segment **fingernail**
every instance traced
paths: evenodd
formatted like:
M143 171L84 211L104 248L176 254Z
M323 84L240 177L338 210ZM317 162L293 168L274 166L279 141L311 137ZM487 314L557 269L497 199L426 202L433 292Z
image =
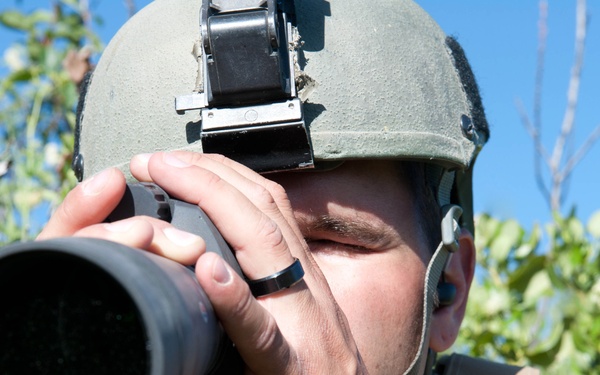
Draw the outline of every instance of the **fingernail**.
M135 161L141 163L139 164L147 165L149 162L150 157L151 159L152 154L150 153L142 153L144 154L139 154L135 155L132 159L132 161L135 160Z
M187 163L169 153L165 153L163 159L163 161L167 164L177 168L183 168L188 167L191 165Z
M224 284L228 284L231 279L231 275L228 269L225 264L223 259L219 257L215 262L214 266L213 267L213 278L217 283Z
M201 238L197 236L188 232L182 231L172 227L168 227L164 229L163 228L163 232L168 239L175 244L182 247L190 245L197 241Z
M134 224L134 221L130 220L126 220L124 221L119 221L111 223L106 224L105 227L109 231L118 233L122 233L126 232L130 230Z
M82 183L82 190L85 196L95 196L101 193L106 186L112 175L112 169L107 169L93 176Z

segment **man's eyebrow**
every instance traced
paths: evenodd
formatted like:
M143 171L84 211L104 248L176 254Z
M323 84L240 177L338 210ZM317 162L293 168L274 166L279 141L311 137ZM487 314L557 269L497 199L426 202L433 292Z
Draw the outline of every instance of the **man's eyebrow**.
M385 246L392 243L392 230L385 226L378 226L362 220L351 221L347 219L343 219L326 215L322 215L316 217L304 218L298 221L305 237L311 239L311 233L317 234L320 233L330 233L343 238L353 239L364 245Z

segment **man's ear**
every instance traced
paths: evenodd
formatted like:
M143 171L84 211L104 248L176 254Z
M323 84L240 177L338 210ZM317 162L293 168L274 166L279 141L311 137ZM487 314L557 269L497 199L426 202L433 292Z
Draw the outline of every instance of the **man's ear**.
M462 229L459 239L459 250L452 255L445 269L445 282L453 284L456 288L456 295L452 303L446 306L441 306L433 312L429 344L430 348L436 352L441 352L449 348L455 341L461 324L464 317L469 291L474 274L475 264L475 251L473 235L467 229Z

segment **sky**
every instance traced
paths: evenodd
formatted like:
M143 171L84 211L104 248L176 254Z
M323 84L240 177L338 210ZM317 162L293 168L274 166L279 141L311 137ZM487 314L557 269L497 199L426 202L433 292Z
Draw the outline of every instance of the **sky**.
M482 1L472 0L453 1L435 0L418 0L419 4L436 20L447 34L455 35L465 50L479 83L488 120L491 126L491 139L478 158L475 170L475 212L489 212L503 218L517 217L526 228L535 222L544 223L550 221L550 211L534 180L534 151L531 139L520 119L515 100L521 100L530 116L532 112L538 36L539 1L527 0ZM548 34L542 98L542 138L545 148L551 152L564 115L568 83L574 56L575 22L575 1L550 1L548 9ZM600 3L589 0L587 5L589 20L585 56L576 121L575 148L579 147L587 136L600 122ZM578 217L586 221L593 212L600 209L600 145L598 141L573 172L564 206L564 212L576 205Z
M536 184L534 177L534 151L531 139L522 123L515 102L520 100L531 117L532 110L538 34L537 26L539 9L537 0L462 0L458 1L436 0L416 0L436 20L447 34L455 36L464 48L478 81L491 130L491 138L477 160L474 184L474 205L476 213L487 212L504 219L515 218L528 229L536 222L545 223L551 220L550 210ZM574 55L575 21L575 0L550 0L548 11L548 35L542 99L542 138L545 148L551 152L560 128L566 106L566 96L571 67ZM589 25L578 110L576 114L576 137L573 145L575 150L600 122L600 2L592 0L588 2ZM600 141L596 143L576 168L571 178L563 210L564 214L572 207L576 207L578 215L585 223L594 211L600 210ZM128 17L123 1L107 0L89 0L92 11L103 19L103 25L95 28L106 44ZM16 6L28 9L48 5L51 0L2 0L0 10ZM0 52L14 40L16 34L0 30ZM138 9L148 4L150 0L135 0ZM0 78L3 73L3 64L0 60Z

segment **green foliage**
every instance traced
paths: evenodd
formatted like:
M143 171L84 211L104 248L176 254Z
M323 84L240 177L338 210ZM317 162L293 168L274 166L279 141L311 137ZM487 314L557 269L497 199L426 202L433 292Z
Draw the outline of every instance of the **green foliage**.
M77 88L61 65L68 51L76 51L85 46L97 50L101 49L99 40L84 21L85 11L75 0L56 0L51 10L41 9L26 13L18 9L6 10L0 13L0 26L11 29L20 35L17 41L4 52L4 62L9 71L0 82L0 180L0 245L19 240L31 239L41 228L34 223L44 223L55 206L74 185L75 179L69 168L73 145L72 133L75 125L75 108L78 97Z
M463 329L454 350L520 365L531 365L544 370L548 374L600 374L600 210L590 218L586 226L572 212L566 219L555 214L553 222L545 226L544 230L536 224L529 233L514 220L502 221L486 215L478 216L476 223L477 269L471 292Z

